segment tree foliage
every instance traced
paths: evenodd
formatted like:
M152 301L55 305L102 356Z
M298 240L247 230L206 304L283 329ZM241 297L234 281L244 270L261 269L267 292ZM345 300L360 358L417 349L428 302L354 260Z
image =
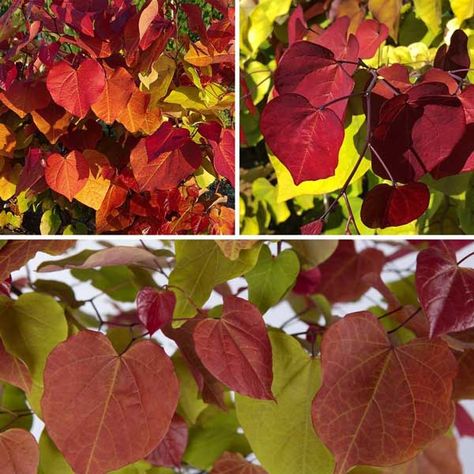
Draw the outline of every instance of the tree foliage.
M474 50L473 9L471 1L361 1L357 0L297 2L262 0L257 5L243 1L241 29L242 106L241 123L243 131L242 167L241 226L243 233L316 234L397 234L471 234L473 224L471 204L474 143L472 127L474 88L471 84L474 76L470 66Z
M7 241L0 249L4 272L0 300L0 461L1 472L64 474L140 473L161 474L183 473L324 474L353 472L395 474L410 472L461 474L462 470L457 454L458 436L474 436L474 423L460 401L474 398L473 296L472 291L472 241L429 241L355 244L351 241L263 241L208 241L150 242L141 246L97 245L75 249L73 240L67 246L57 241ZM41 434L31 426L35 417L45 422ZM21 254L28 256L20 260L11 257Z
M146 234L232 234L234 230L234 130L234 7L226 1L176 0L119 1L115 0L80 1L14 0L7 3L0 20L0 196L2 204L0 227L3 233L80 234L99 233Z

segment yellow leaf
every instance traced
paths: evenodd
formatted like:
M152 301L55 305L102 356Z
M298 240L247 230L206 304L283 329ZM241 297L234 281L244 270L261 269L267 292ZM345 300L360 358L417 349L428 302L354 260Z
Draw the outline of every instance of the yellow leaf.
M152 97L152 103L156 104L161 98L165 96L171 83L176 70L176 65L174 60L166 55L162 55L152 66L150 74L147 75L139 74L140 80L144 87L148 89Z
M474 0L450 0L451 7L455 15L461 23L462 22L474 16Z
M192 43L188 51L184 57L184 60L193 65L199 67L205 67L210 65L213 63L213 59L207 47L206 47L199 41L194 44Z
M360 140L365 140L365 136L360 138L359 132L365 121L365 115L354 115L351 120L345 131L345 138L339 154L339 162L334 176L328 178L315 181L306 181L296 186L288 170L273 154L269 153L270 160L275 170L278 183L278 202L283 202L298 196L307 195L319 195L334 192L341 189L352 170L359 156L358 147ZM370 160L364 159L358 169L352 181L355 182L363 176L370 167Z
M378 21L385 24L389 29L390 36L395 40L398 38L398 34L400 19L400 13L402 4L402 0L369 0L368 6L370 11Z
M19 178L22 168L21 164L17 164L13 166L11 165L10 161L3 157L0 157L0 200L6 201L14 196Z
M433 33L437 33L440 30L442 13L442 4L441 0L414 0L415 10L417 17L419 17Z

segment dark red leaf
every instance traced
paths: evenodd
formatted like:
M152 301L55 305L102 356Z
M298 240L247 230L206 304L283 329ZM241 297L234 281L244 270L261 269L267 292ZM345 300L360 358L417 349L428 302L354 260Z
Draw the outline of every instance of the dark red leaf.
M430 194L429 189L424 183L408 183L410 184L399 186L393 186L386 184L380 184L371 189L364 199L361 211L361 218L363 223L368 227L374 229L405 225L421 216L427 210L430 199Z
M470 65L470 59L468 49L468 38L465 32L459 29L452 34L449 49L444 44L437 52L434 63L435 67L449 71L453 71L458 77L465 78L468 72Z
M165 326L170 323L173 317L173 313L176 303L176 295L171 291L164 291L149 287L145 287L138 292L137 297L137 310L139 319L147 329L151 335Z
M438 336L443 334L465 330L474 326L474 269L468 268L462 268L458 266L455 252L447 245L442 240L435 245L418 253L416 273L416 287L421 305L430 323L430 337Z
M180 416L175 414L171 422L169 429L167 433L161 442L146 459L153 465L161 467L181 468L182 458L187 446L188 440L188 428L186 423Z
M293 292L297 294L304 295L308 295L317 293L319 289L321 282L321 272L318 266L309 270L299 272L294 288L293 286Z
M219 380L233 390L247 396L259 399L273 399L271 388L273 376L272 371L272 351L265 324L262 315L254 305L243 299L232 296L225 296L221 318L216 320L207 318L199 322L196 327L193 336L197 354L206 368Z
M304 17L304 13L303 9L301 5L297 5L297 6L292 12L289 18L288 23L288 40L290 46L297 41L302 40L308 30L308 26Z
M149 159L150 162L163 153L173 151L180 148L190 140L190 134L188 130L183 128L174 128L171 122L168 121L163 123L155 133L145 139L146 148Z
M324 228L324 221L320 220L317 220L302 226L300 230L302 235L320 235L322 232Z
M344 137L343 125L333 110L326 108L322 109L314 107L304 96L296 94L285 94L271 101L264 110L261 121L261 130L269 146L273 152L289 170L295 183L299 184L304 181L323 179L334 175L338 162L339 153Z
M456 403L456 412L455 425L458 432L461 437L474 437L474 421L470 415L464 407L458 403Z

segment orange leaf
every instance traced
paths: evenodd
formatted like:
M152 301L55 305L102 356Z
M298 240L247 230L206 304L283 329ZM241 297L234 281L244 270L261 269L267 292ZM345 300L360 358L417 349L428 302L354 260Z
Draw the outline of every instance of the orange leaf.
M72 117L66 110L52 102L46 108L34 111L31 113L33 121L38 129L43 133L51 144L55 144L60 137L68 132L68 127Z
M322 385L313 402L312 413L314 426L321 439L334 455L336 462L335 474L345 474L354 465L388 466L403 463L413 458L429 443L448 430L454 418L454 406L452 400L452 388L457 369L457 363L447 344L440 339L417 338L406 344L395 346L376 317L367 311L349 315L331 326L324 335L321 348L322 371L323 375Z
M127 190L119 185L112 184L109 188L103 201L100 208L96 211L96 231L98 234L106 232L114 232L122 230L130 225L133 219L119 210L117 210L125 201L127 197Z
M14 428L0 433L0 472L6 474L20 474L37 473L39 462L39 447L33 435L26 430Z
M0 123L0 156L12 157L16 147L16 138L14 133L4 124Z
M205 67L210 65L214 62L212 56L209 51L199 40L196 44L191 44L189 49L185 56L184 55L184 60L193 65L199 67Z
M137 89L132 94L126 106L118 116L117 119L129 132L134 133L139 132L144 122L144 118L147 111L150 100L150 96Z
M106 76L105 88L97 101L92 106L93 112L102 120L109 125L113 123L121 113L127 106L129 100L136 87L132 77L127 70L121 67L114 69L105 66Z
M45 178L48 185L55 191L63 195L71 201L75 196L86 184L89 174L89 165L84 155L77 151L72 151L66 157L56 154L49 155L46 161Z
M148 455L161 441L167 432L179 399L179 385L171 361L160 346L152 341L143 341L136 343L123 354L118 355L107 337L100 332L82 331L54 349L48 358L44 374L44 395L41 403L47 432L77 474L103 474L139 460Z

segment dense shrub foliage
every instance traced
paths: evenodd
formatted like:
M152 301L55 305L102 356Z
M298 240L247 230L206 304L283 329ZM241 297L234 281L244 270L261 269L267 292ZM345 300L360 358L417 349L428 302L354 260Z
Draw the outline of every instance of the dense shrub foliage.
M470 234L473 230L472 203L474 140L473 118L474 94L470 64L474 53L473 4L470 0L361 1L357 0L296 2L264 0L257 4L242 1L241 43L242 91L242 166L241 224L243 233L316 234L394 234Z
M2 204L0 227L4 233L78 234L99 233L157 234L231 234L234 230L234 8L224 0L151 0L135 2L131 0L14 0L2 6L3 14L0 18L0 197Z
M136 247L88 245L45 241L5 241L0 249L0 471L55 474L150 473L342 474L348 472L394 474L413 472L462 474L457 452L457 438L474 435L474 423L460 401L474 399L474 269L469 267L474 252L472 242L442 241L382 243L367 241L356 247L352 241L298 241L271 243L250 241L206 241L150 242ZM45 428L32 428L33 417L42 419Z

